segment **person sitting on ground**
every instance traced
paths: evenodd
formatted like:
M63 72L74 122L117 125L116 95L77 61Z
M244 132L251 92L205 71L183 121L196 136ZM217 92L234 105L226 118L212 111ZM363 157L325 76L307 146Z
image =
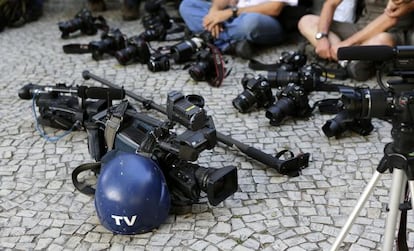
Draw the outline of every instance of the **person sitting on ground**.
M358 26L354 23L342 20L337 21L336 14L344 14L346 10L351 11L355 11L357 0L326 0L323 5L320 16L314 15L306 15L299 20L298 27L300 32L315 48L316 54L321 58L337 61L337 52L338 48L358 45L383 45L394 46L397 44L404 44L404 32L409 25L403 24L399 25L399 18L387 15L385 11L369 23L362 29L358 31ZM350 61L347 66L349 76L359 81L364 81L373 76L374 72L374 67L372 67L372 62L364 61ZM341 5L346 8L340 9Z
M253 57L252 45L275 45L279 44L285 40L286 33L277 17L281 12L285 5L297 5L297 0L238 0L237 5L235 0L212 0L212 2L204 0L183 0L179 7L179 12L189 30L195 34L205 31L210 32L215 39L215 44L223 53L232 54L247 59Z
M141 0L123 0L122 9L121 8L122 14L122 19L126 21L130 21L139 19L140 15L139 10L140 12L140 6ZM88 5L91 11L105 11L106 9L106 4L104 0L88 0Z

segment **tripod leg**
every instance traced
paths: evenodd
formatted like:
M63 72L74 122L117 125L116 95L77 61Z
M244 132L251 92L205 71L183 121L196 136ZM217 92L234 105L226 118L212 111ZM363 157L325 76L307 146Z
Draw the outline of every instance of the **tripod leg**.
M413 210L414 208L414 198L413 200L414 194L414 180L410 180L408 181L409 187L409 188L411 195L411 204Z
M407 181L407 178L404 170L396 168L394 168L393 171L392 181L390 193L390 201L388 206L389 210L386 221L384 237L383 250L384 251L392 250L395 242L395 233L396 227L399 217L400 210L399 207L401 202L403 201L405 185Z
M376 170L373 176L364 190L361 196L353 210L347 221L341 230L340 234L339 234L331 248L331 251L338 250L340 246L350 229L353 223L363 207L369 196L372 192L374 188L380 177L381 173L377 171Z

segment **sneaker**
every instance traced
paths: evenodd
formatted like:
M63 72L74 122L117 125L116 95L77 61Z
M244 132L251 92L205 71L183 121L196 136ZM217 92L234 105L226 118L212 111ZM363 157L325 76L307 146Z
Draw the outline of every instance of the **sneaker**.
M352 60L354 61L349 61L346 67L348 74L349 77L355 80L360 81L365 81L369 79L375 75L375 70L374 63L371 61L366 61Z
M132 6L125 1L123 2L122 11L122 17L124 21L131 21L139 19L140 15L139 16L140 9L140 5L138 2L137 4Z
M106 9L106 5L104 1L105 0L88 0L89 9L93 12L98 12L105 11Z
M228 47L223 50L224 55L225 54L232 55L243 58L244 59L251 59L253 56L253 45L249 42L246 40L243 40L239 41L231 42Z

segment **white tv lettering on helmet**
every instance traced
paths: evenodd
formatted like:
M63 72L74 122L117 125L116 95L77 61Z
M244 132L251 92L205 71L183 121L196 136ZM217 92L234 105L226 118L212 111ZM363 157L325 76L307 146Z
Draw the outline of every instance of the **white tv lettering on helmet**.
M116 225L121 225L121 222L124 221L125 221L125 223L129 226L133 226L136 220L137 216L137 215L132 216L130 220L128 217L129 216L123 216L111 215L111 216L115 221Z

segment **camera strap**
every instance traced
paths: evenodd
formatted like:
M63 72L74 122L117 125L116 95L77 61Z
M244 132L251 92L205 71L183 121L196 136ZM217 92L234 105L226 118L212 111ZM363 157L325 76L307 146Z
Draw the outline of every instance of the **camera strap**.
M99 162L95 162L93 163L88 163L82 164L75 168L72 173L72 181L76 189L80 191L82 193L88 195L93 195L95 194L95 190L92 186L87 184L83 182L79 182L78 178L79 174L85 171L92 171L96 174L100 172L99 171L101 167L101 163Z
M122 123L125 112L128 106L128 101L124 100L119 105L115 106L112 106L109 110L108 108L107 120L105 124L105 127L104 136L108 151L112 150L117 132L120 127L121 123Z
M410 208L411 210L411 205L409 197L409 194L408 183L405 188L406 192L405 193L406 195L404 201L400 206L401 214L400 219L400 223L397 238L397 249L400 251L408 251L407 238L406 239L407 229L407 212Z
M226 70L224 66L224 61L222 57L221 53L217 47L212 44L208 43L207 44L207 45L210 49L213 57L215 70L216 74L216 77L212 79L212 80L208 82L211 86L217 87L221 86L222 82L225 77L225 72Z

